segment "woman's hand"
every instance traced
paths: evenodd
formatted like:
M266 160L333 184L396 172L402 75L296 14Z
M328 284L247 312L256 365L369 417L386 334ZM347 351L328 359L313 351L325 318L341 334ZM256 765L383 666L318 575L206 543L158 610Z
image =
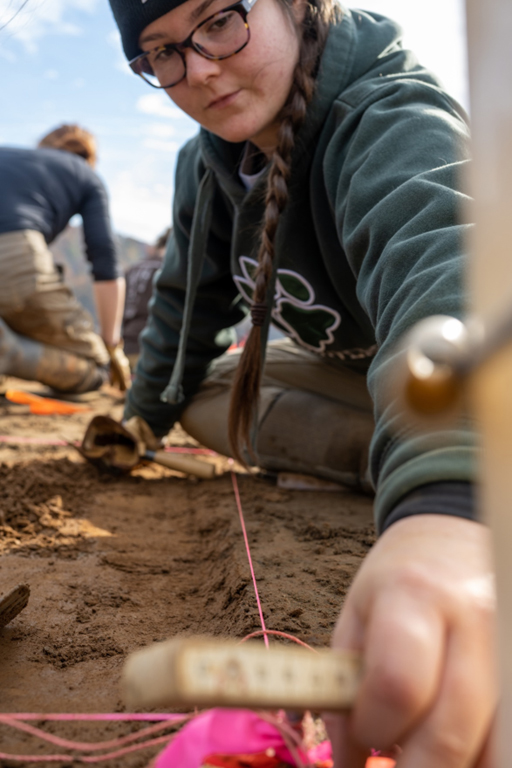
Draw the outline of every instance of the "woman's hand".
M105 344L110 358L110 381L112 385L116 387L122 392L127 391L131 386L131 373L129 361L124 352L123 342L121 341L114 345Z
M328 725L335 756L335 768L363 768L370 748L388 750L398 743L402 750L398 763L399 768L492 768L487 742L497 701L497 690L494 655L495 603L489 532L483 525L459 518L432 514L406 518L392 525L373 548L355 578L333 636L333 647L359 650L363 653L364 675L356 704L350 716L328 717Z

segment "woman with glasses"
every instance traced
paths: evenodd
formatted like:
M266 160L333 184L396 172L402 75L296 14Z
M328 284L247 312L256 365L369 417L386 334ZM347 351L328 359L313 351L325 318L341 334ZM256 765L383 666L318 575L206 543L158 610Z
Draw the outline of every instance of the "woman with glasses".
M363 767L368 748L402 747L399 768L488 768L484 751L496 699L491 668L493 627L486 529L473 519L474 438L467 424L422 435L398 426L385 391L397 339L421 318L434 314L463 315L464 226L459 219L461 174L468 160L468 128L464 112L401 44L399 27L382 16L332 6L329 0L246 0L229 6L222 0L110 0L131 68L151 86L164 89L175 104L200 124L202 130L181 150L176 175L173 231L154 291L149 322L142 336L142 352L125 415L145 420L159 438L177 420L204 445L272 471L304 472L375 491L376 524L381 536L356 577L334 633L334 645L363 650L365 669L361 692L350 719L333 719L331 729L338 767ZM231 342L229 330L249 312L253 326L242 353L224 354ZM266 345L270 322L288 338Z

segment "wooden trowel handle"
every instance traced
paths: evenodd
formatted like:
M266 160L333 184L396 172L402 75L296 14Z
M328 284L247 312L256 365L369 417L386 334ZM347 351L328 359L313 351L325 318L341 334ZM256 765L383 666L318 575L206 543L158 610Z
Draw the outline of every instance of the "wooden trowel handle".
M212 479L216 474L214 465L188 455L173 453L169 453L162 450L156 451L147 450L144 457L170 469L178 471L205 479Z

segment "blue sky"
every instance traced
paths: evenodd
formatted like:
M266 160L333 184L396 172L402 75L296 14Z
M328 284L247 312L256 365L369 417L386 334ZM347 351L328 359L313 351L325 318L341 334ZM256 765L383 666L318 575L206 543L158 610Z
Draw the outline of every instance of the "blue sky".
M31 146L49 129L62 122L78 122L98 137L100 153L98 171L109 188L112 217L117 231L151 242L169 223L177 150L198 128L193 122L177 110L165 94L149 87L130 72L126 64L107 0L28 0L23 8L23 0L0 0L0 26L11 20L0 32L0 61L2 68L0 123L0 144ZM432 0L428 3L409 0L360 0L359 6L394 18L404 26L406 44L417 52L421 60L441 77L447 89L467 107L467 92L465 58L463 0Z

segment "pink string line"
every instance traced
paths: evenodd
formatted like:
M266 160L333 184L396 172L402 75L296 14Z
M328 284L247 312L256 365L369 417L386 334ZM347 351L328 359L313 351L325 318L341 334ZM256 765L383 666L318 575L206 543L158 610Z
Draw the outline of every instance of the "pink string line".
M0 443L11 444L27 444L51 446L66 446L71 445L73 446L80 445L80 441L67 441L60 439L53 439L33 437L0 435ZM214 456L219 455L214 451L209 449L183 446L165 446L164 451L172 453L180 453L197 455Z
M197 455L214 456L218 456L219 454L212 450L204 448L187 447L175 446L168 446L163 449L167 452L178 453L183 453Z
M158 732L182 723L190 719L191 716L184 715L180 717L179 722L174 722L164 721L145 728L139 731L107 741L98 743L81 742L65 739L47 732L20 720L11 720L5 716L0 716L0 721L16 729L27 733L35 737L59 747L88 752L100 751L106 749L118 747L146 738Z
M57 445L62 446L69 445L67 441L60 439L53 439L33 437L16 436L4 435L0 435L0 442L8 444L28 444L51 445Z
M235 497L240 519L250 570L261 623L265 645L268 650L269 647L269 642L259 594L248 540L243 512L240 497L237 479L235 473L231 470L231 474ZM232 463L233 459L229 459L230 463Z
M68 762L72 761L84 763L99 763L110 759L114 759L133 752L139 751L146 748L160 744L169 743L173 736L168 734L149 740L142 744L137 744L112 752L97 756L74 755L70 754L46 755L19 755L4 753L0 753L0 759L22 762Z
M313 652L318 654L318 651L314 648L298 638L288 633L276 630L271 630L265 629L255 631L245 636L240 642L241 644L252 638L271 635L281 637L290 640L299 645Z
M0 722L30 734L53 745L71 749L91 752L116 747L123 747L116 751L95 756L62 754L58 755L14 755L0 752L0 759L22 762L62 762L72 760L83 763L98 763L163 743L168 743L175 735L169 734L150 739L146 738L159 730L183 723L195 715L161 713L157 714L138 713L84 714L75 713L59 714L29 713L0 713ZM99 743L90 743L71 741L48 733L39 728L28 725L25 720L59 721L148 721L156 723L136 733ZM268 635L283 637L313 651L310 646L292 635L276 630L267 630L264 618L251 555L236 474L231 470L232 483L251 574L262 629L247 635L241 642L263 635L265 646L269 648ZM296 749L300 740L285 724L272 718L275 725L279 728L299 766L304 766ZM40 438L20 437L0 435L0 443L28 443L48 445L70 445L65 441ZM169 452L193 453L207 455L218 455L209 449L179 447L166 447ZM123 746L142 739L146 739L141 743ZM229 459L230 465L234 461Z
M186 714L152 713L60 713L0 713L0 720L4 718L11 720L65 721L83 721L87 722L98 721L121 721L125 722L146 721L154 722L161 721L177 722L190 716Z
M280 732L287 747L294 759L298 768L313 768L309 762L305 764L302 759L300 752L304 745L301 737L289 724L283 717L274 715L274 714L261 711L257 713L259 717L275 727Z

